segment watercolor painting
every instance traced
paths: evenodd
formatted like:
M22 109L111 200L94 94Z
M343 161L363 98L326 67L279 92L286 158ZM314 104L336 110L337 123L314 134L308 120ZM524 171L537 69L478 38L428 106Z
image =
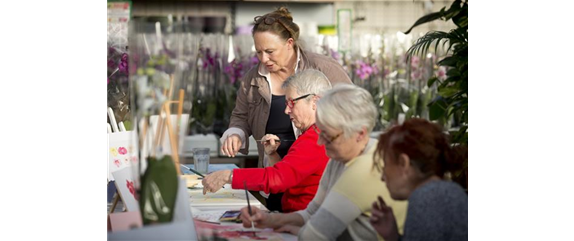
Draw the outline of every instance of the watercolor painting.
M188 193L190 194L190 201L191 205L199 207L204 206L229 206L229 205L242 207L247 205L245 191L240 189L236 190L231 189L229 183L224 186L226 187L219 190L215 193L208 193L204 196L202 192L202 188L188 189ZM261 203L254 201L252 205L258 205ZM250 200L256 200L251 194L250 196Z
M139 211L139 206L138 202L135 197L134 179L132 173L134 171L129 168L125 168L118 171L113 172L112 174L115 180L115 183L117 190L124 205L128 211Z
M280 233L273 232L272 229L256 229L252 232L251 228L245 228L240 224L233 224L223 225L206 222L195 220L195 225L198 237L201 240L212 240L216 238L223 238L231 241L254 240L261 240L280 241L284 240Z
M133 131L123 131L125 132L108 133L108 148L109 152L108 159L108 181L115 180L111 174L113 172L127 168L138 162L137 153L139 149L132 144L137 140L135 135Z

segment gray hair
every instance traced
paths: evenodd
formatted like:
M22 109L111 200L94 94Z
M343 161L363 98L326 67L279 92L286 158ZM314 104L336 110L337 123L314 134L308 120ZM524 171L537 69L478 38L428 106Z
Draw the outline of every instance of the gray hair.
M330 128L335 129L342 130L346 138L350 138L352 133L360 131L364 126L369 133L373 130L378 113L371 95L368 91L358 86L349 84L338 84L331 90L326 93L317 103L317 121Z
M331 89L331 84L327 77L321 72L317 70L311 69L306 69L291 76L283 83L282 87L283 89L290 88L294 88L299 95L314 94L318 96L322 96L324 92ZM306 100L310 102L310 97Z

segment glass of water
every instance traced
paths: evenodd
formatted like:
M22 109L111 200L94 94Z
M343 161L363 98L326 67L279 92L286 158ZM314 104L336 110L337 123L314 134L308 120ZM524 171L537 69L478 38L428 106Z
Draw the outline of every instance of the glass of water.
M208 169L210 157L210 149L208 148L193 148L194 169L197 171L203 174L207 174L208 173Z

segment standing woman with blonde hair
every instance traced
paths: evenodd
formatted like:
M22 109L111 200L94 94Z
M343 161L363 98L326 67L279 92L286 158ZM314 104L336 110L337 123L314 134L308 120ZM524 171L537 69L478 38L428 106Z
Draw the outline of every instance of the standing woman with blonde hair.
M232 158L239 152L248 155L249 143L248 139L251 135L259 141L266 133L271 133L283 140L277 151L281 158L285 156L289 148L300 133L285 112L285 90L280 87L287 78L305 69L315 69L324 73L333 87L339 83L351 83L351 80L340 64L330 57L304 51L299 45L299 26L294 23L290 12L284 6L272 12L254 18L254 26L252 31L256 53L260 63L249 71L241 80L236 99L236 105L231 115L229 129L225 131L220 140L222 153ZM258 167L270 166L262 143L257 143L258 155ZM271 196L267 201L267 209L281 211L281 196Z

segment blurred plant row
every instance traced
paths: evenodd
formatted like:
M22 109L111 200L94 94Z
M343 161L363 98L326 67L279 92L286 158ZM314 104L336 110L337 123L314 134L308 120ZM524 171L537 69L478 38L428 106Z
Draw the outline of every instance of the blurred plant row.
M151 31L155 27L147 23L138 23L134 20L130 25L129 54L126 41L111 37L108 31L108 105L115 109L118 122L132 119L129 104L128 71L131 80L147 85L148 99L135 104L139 116L153 114L149 111L154 108L154 100L174 99L174 94L168 97L167 89L185 90L184 113L191 113L187 134L201 134L214 133L220 135L226 130L234 104L239 81L247 71L258 64L251 35L198 34L186 32L184 27L177 23ZM447 68L436 64L444 57L444 50L440 47L421 56L413 56L408 60L407 49L413 45L413 36L400 33L386 34L358 37L353 39L353 49L348 52L337 52L336 36L326 36L304 37L306 49L330 56L342 64L354 83L370 91L380 111L380 117L375 130L382 130L391 124L415 117L428 118L432 111L427 106L437 95L437 86L426 83L431 77L442 81L447 79ZM439 121L447 127L457 126L456 117Z
M323 54L329 55L341 63L355 84L367 89L373 96L376 104L379 108L379 118L375 131L383 130L393 124L415 117L429 119L430 111L428 105L437 95L436 85L427 85L427 79L435 77L441 80L446 79L446 69L436 64L444 55L443 49L439 48L434 52L429 52L424 56L414 56L409 58L407 51L412 44L413 36L397 33L368 36L358 36L354 39L355 43L351 51L343 53L339 53L326 43L321 48ZM441 124L450 127L456 124L456 120L440 120Z

